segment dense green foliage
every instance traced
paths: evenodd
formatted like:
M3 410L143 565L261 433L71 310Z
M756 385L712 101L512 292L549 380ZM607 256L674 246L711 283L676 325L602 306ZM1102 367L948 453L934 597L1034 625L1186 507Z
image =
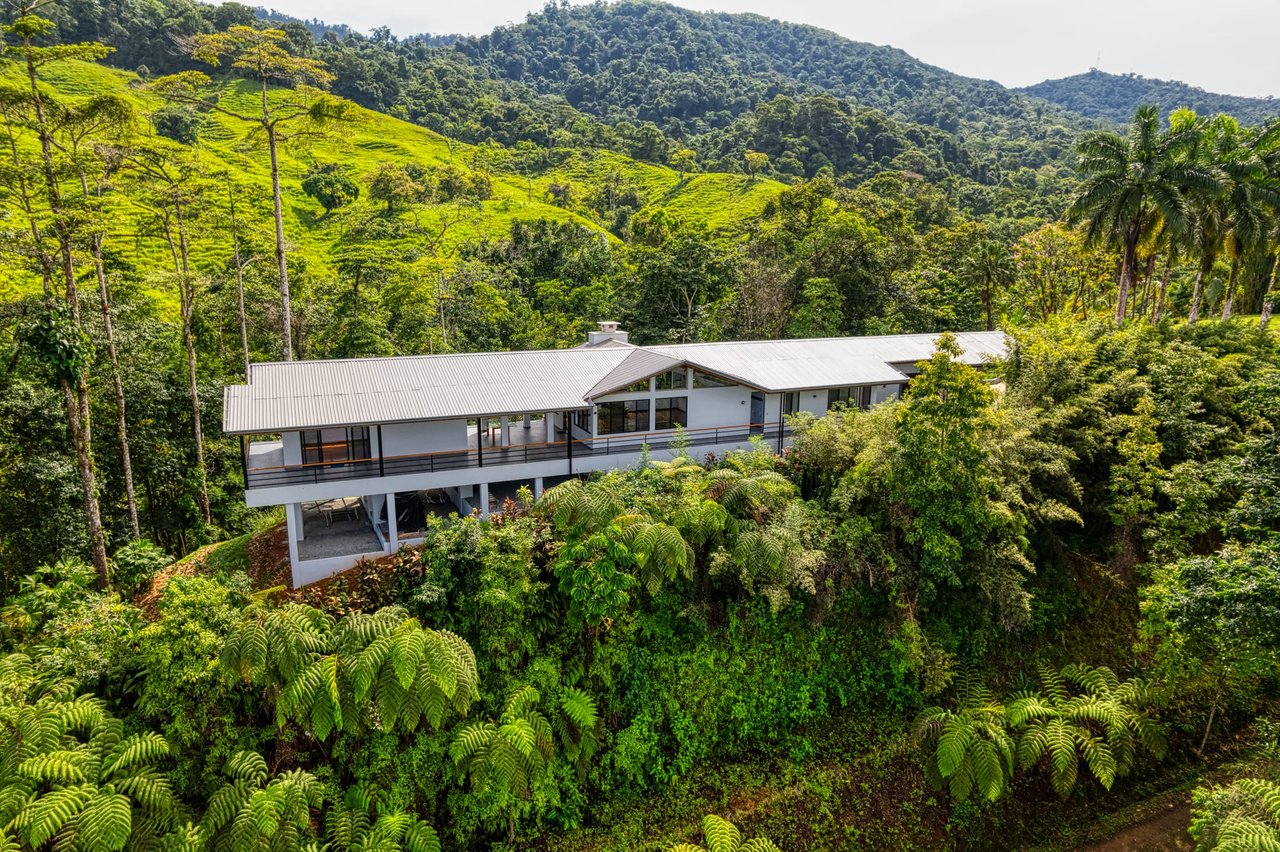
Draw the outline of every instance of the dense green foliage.
M645 3L547 8L524 24L456 44L335 30L317 41L300 21L269 30L247 7L61 2L8 19L4 75L0 103L6 142L0 378L0 842L22 848L328 849L659 848L700 839L710 849L885 847L1073 842L1060 830L1214 758L1277 699L1280 608L1280 355L1266 319L1274 300L1280 231L1280 130L1223 117L1140 109L1126 135L1098 129L1021 96L808 28ZM574 346L600 318L620 319L637 343L1006 328L1008 356L979 370L959 362L956 338L945 334L897 401L792 418L794 445L702 459L680 453L510 501L500 517L433 521L422 546L298 592L280 590L279 516L244 508L238 446L219 433L221 385L242 380L249 361ZM1269 792L1253 783L1207 798L1199 836L1225 838L1266 819Z
M1202 114L1224 113L1233 115L1248 124L1259 124L1276 118L1280 108L1271 98L1254 98L1217 94L1179 82L1147 78L1137 74L1114 74L1092 69L1087 72L1060 79L1048 80L1020 89L1024 93L1048 101L1073 112L1119 124L1127 121L1137 107L1144 104L1154 104L1163 115L1177 109L1187 108Z

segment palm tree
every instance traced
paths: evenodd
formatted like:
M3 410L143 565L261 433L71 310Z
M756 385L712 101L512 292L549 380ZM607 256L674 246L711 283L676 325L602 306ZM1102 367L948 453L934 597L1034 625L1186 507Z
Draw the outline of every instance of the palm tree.
M767 838L755 838L744 840L739 829L730 822L716 815L706 815L702 824L706 847L683 843L672 846L667 852L780 852L779 847Z
M1116 245L1122 250L1115 319L1122 323L1127 315L1129 296L1137 277L1139 243L1162 224L1180 236L1190 232L1192 226L1187 194L1218 192L1221 183L1213 170L1184 155L1193 147L1199 127L1184 124L1162 132L1157 107L1149 105L1138 108L1126 136L1106 131L1090 132L1077 143L1079 158L1077 170L1084 180L1066 215L1071 222L1084 223L1089 242Z
M463 777L470 777L474 788L481 788L493 794L507 814L508 844L514 843L517 814L528 809L531 784L542 773L554 750L551 724L538 708L542 696L531 686L524 686L511 693L498 720L476 721L463 726L451 746L450 753Z
M1222 319L1230 319L1241 261L1265 240L1270 222L1267 212L1280 206L1280 195L1273 186L1266 163L1259 153L1259 145L1266 137L1252 134L1241 128L1236 120L1228 116L1218 116L1209 127L1211 162L1222 174L1222 187L1217 199L1218 217L1223 226L1222 248L1231 260L1231 268L1224 297Z
M984 240L964 259L961 270L962 277L969 283L981 287L981 299L983 306L987 331L994 330L993 306L996 286L1005 284L1013 278L1014 270L1012 259L1007 247L995 240Z
M936 706L928 708L920 714L915 723L916 738L929 748L925 766L926 776L934 787L940 789L945 786L956 801L965 801L972 791L993 802L1006 790L1014 770L1015 743L1008 731L1007 713L1004 704L980 682L966 675L959 680L959 705L953 710Z

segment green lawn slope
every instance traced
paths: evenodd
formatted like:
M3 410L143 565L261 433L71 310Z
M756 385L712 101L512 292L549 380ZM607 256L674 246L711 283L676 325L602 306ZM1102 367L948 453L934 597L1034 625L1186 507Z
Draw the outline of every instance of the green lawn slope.
M438 205L419 212L429 224L446 216L451 222L431 261L447 264L460 243L509 234L513 221L540 219L574 222L604 232L604 227L584 203L595 187L608 178L638 189L647 205L661 207L678 216L721 230L734 231L756 215L784 186L774 181L727 174L703 174L681 177L670 168L636 161L612 152L586 149L556 152L558 165L526 177L502 162L489 167L494 197L481 203ZM301 190L301 183L311 165L336 163L364 188L366 177L382 163L416 163L427 167L453 164L470 167L477 161L477 149L390 116L353 106L356 119L321 138L309 138L282 151L286 238L295 257L319 280L334 275L332 250L352 221L377 209L367 200L329 215ZM249 135L249 126L216 112L208 115L197 144L204 172L214 178L211 188L230 177L237 189L243 240L260 247L272 244L270 181L267 151ZM164 279L172 270L171 255L152 225L140 193L123 185L111 211L109 245L128 259L147 278L157 298L172 304L175 298ZM53 95L76 100L111 93L128 99L143 117L162 105L135 75L95 64L69 63L47 68L43 74ZM225 193L210 188L202 201L201 215L193 227L192 258L198 268L211 274L227 270L230 241L226 231ZM228 80L220 85L221 102L229 108L252 114L257 105L257 92L248 84ZM11 298L39 289L39 280L23 269L0 271L0 298ZM568 207L552 204L549 187L570 186ZM489 161L502 161L507 153L501 149L480 155ZM11 83L22 85L12 68L4 74Z

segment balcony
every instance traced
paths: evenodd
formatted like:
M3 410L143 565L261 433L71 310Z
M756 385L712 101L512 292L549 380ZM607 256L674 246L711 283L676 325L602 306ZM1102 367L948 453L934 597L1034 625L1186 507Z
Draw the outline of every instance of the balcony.
M667 450L677 440L674 431L631 433L592 438L518 444L427 453L289 466L277 463L281 457L277 449L268 445L257 451L250 449L246 471L246 488L252 489L337 482L342 481L520 465L559 460L566 462L565 474L578 472L573 462L617 455L638 455L646 444L650 451ZM779 440L779 426L758 424L685 430L683 438L692 455L697 455L697 448L744 444L757 434L768 444ZM782 437L790 436L790 429L782 428ZM597 466L585 465L581 471L593 470ZM512 479L519 471L512 471Z

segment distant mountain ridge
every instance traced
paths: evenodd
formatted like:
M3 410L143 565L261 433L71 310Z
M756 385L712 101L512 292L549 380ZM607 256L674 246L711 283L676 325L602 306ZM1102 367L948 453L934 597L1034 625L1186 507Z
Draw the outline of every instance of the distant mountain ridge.
M1163 114L1184 106L1202 114L1229 113L1247 124L1256 124L1280 116L1280 99L1247 97L1214 93L1181 82L1148 78L1135 74L1117 75L1094 69L1084 73L1043 82L1016 90L1027 95L1042 99L1079 114L1116 123L1128 122L1138 105L1153 103L1158 105Z

